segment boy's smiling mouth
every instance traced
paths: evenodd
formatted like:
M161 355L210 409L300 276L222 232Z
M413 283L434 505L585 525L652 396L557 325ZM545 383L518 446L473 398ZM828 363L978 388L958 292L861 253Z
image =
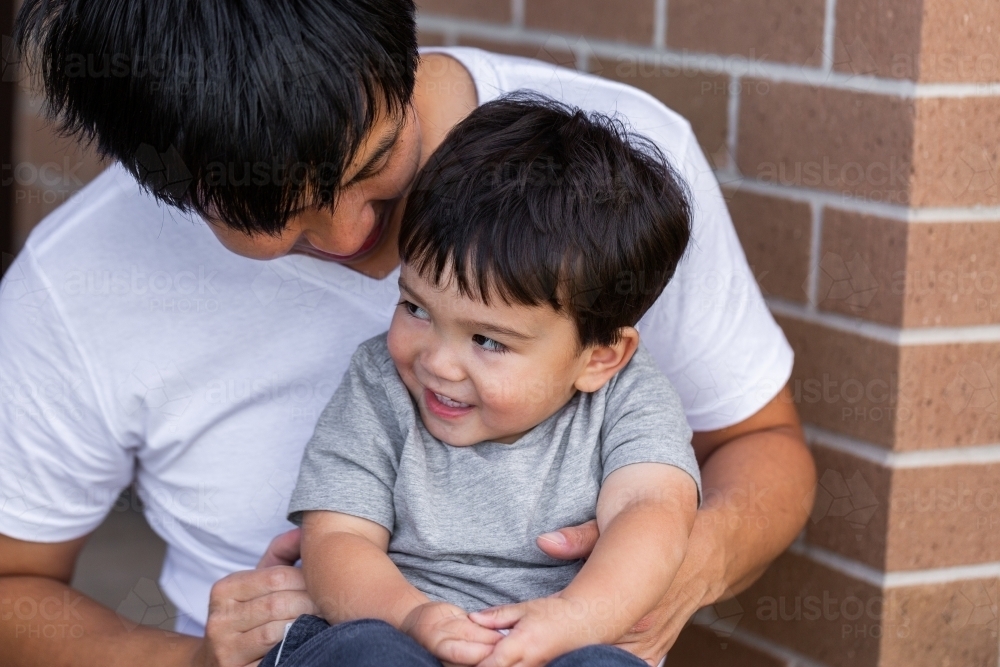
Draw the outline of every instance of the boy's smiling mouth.
M453 399L444 395L435 392L425 387L424 394L425 403L429 411L438 417L446 419L454 419L465 415L472 411L474 406Z

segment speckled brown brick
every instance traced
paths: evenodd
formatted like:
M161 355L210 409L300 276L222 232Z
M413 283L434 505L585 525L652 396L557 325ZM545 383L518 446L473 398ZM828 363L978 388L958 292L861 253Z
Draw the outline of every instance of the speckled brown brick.
M829 430L891 448L895 442L896 422L900 414L912 416L911 396L900 391L899 348L890 344L855 335L829 329L821 325L785 317L775 317L795 351L795 361L790 386L796 405L803 420Z
M767 183L831 191L852 199L906 205L909 199L914 107L912 101L890 96L747 79L743 81L740 109L737 157L740 170L744 175Z
M889 500L892 476L892 471L866 460L824 446L821 438L810 445L816 463L818 484L815 501L806 528L807 541L881 570L885 568L887 541L887 530L891 509Z
M905 272L907 268L907 233L910 228L908 223L834 209L826 208L823 213L819 271L817 285L817 306L821 309L899 326L903 319Z
M521 43L513 43L496 40L489 40L471 37L459 37L458 44L464 46L471 46L493 52L502 53L545 61L568 68L575 69L577 60L576 55L568 48L564 49L558 48L553 40L549 44L541 46ZM571 46L567 42L566 47Z
M748 261L762 291L765 296L774 296L793 301L806 302L806 292L803 286L807 282L811 232L811 211L808 204L738 190L726 192L729 210Z
M947 583L889 589L885 595L885 616L889 621L884 623L879 667L950 666L996 665L998 660L997 579L966 580Z
M883 78L916 79L920 59L922 14L923 0L838 0L836 4L834 69L848 74L878 76Z
M420 47L439 46L443 46L445 43L444 35L436 33L431 33L422 30L418 32L418 42Z
M886 565L889 570L912 570L1000 561L1000 464L982 464L893 470L891 496L889 502L888 548Z
M786 553L775 562L758 582L738 597L744 612L737 627L749 630L832 667L887 667L995 665L998 657L997 624L997 579L983 579L917 586L897 587L883 590L828 568L805 557Z
M603 58L601 75L644 90L689 120L703 150L706 154L713 155L725 150L727 134L727 114L729 77L709 74L693 70L640 62L637 58L621 57L616 59Z
M959 207L1000 204L1000 107L994 97L970 97L966 98L931 98L917 100L914 142L912 200L915 206Z
M829 447L820 435L811 444L819 481L816 503L806 528L806 541L882 570L903 571L969 565L1000 560L1000 464L978 464L892 469Z
M905 288L904 325L912 327L994 324L1000 322L1000 255L992 250L1000 247L1000 222L964 223L949 222L913 224L909 226L907 262L905 270Z
M856 580L797 555L786 553L776 560L759 581L737 597L744 611L737 627L760 635L832 667L882 667L879 662L880 638L872 636L872 628L895 632L900 620L882 618L883 592L872 585ZM850 633L843 632L843 625L851 625Z
M920 66L920 78L924 81L973 82L991 82L1000 81L1000 4L994 0L923 0L924 12Z
M14 165L22 165L13 172L12 194L15 247L19 247L35 225L106 168L93 149L70 138L60 137L52 124L44 119L37 104L30 104L27 99L19 99L15 118L13 151Z
M669 664L673 667L731 667L735 665L742 667L788 667L788 663L783 660L773 657L743 644L722 632L718 634L704 627L692 624L684 629L669 652Z
M824 0L716 0L712 2L701 0L670 0L667 4L667 46L673 49L740 55L754 61L767 60L799 64L804 63L816 54L822 46Z
M599 38L651 45L653 37L654 0L616 0L612 3L601 0L525 0L525 27Z
M994 443L1000 441L1000 417L998 413L1000 354L1000 343L966 343L960 344L907 346L900 349L899 373L901 398L896 443L896 450L910 450Z
M512 20L511 11L511 3L507 1L487 0L417 0L418 11L430 14L436 14L503 23L508 23Z

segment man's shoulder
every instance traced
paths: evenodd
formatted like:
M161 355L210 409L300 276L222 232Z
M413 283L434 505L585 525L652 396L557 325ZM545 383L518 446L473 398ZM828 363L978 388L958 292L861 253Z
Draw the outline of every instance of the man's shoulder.
M186 247L186 252L197 252L199 246L206 246L210 230L202 229L200 233L192 233L191 226L204 227L205 223L199 218L159 202L150 194L142 190L133 177L121 165L113 164L44 219L33 229L24 246L42 268L56 268L70 266L89 269L88 264L100 265L110 269L116 260L132 263L141 260L144 252L151 252L164 261L168 260L170 246Z
M490 52L471 47L436 47L427 51L447 54L461 63L470 73L476 84L480 104L508 93L520 90L530 90L588 111L594 111L618 117L631 129L647 136L679 159L695 136L689 122L682 116L645 91L618 81L535 59ZM629 64L619 62L605 66L619 68Z

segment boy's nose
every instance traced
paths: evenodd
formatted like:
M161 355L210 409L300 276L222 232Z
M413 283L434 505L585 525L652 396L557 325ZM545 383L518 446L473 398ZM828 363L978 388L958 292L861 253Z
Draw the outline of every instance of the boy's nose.
M425 350L421 360L423 368L437 379L448 382L462 382L466 376L463 368L457 357L446 344L438 344Z

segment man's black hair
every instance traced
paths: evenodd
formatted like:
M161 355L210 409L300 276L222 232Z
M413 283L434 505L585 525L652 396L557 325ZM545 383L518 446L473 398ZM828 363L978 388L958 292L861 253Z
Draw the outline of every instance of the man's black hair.
M686 187L654 143L628 131L620 121L597 113L584 113L545 98L519 93L481 106L452 130L421 172L408 199L399 238L400 258L439 285L454 278L461 293L486 303L497 297L509 304L538 305L547 303L575 319L582 347L617 343L622 327L635 325L664 289L679 263L690 237L690 208Z
M377 117L399 117L411 100L418 54L412 0L25 0L17 19L15 41L42 75L51 115L60 118L63 131L93 141L101 155L119 160L158 198L176 206L212 216L248 233L279 234L296 209L318 205L332 208L344 170Z

